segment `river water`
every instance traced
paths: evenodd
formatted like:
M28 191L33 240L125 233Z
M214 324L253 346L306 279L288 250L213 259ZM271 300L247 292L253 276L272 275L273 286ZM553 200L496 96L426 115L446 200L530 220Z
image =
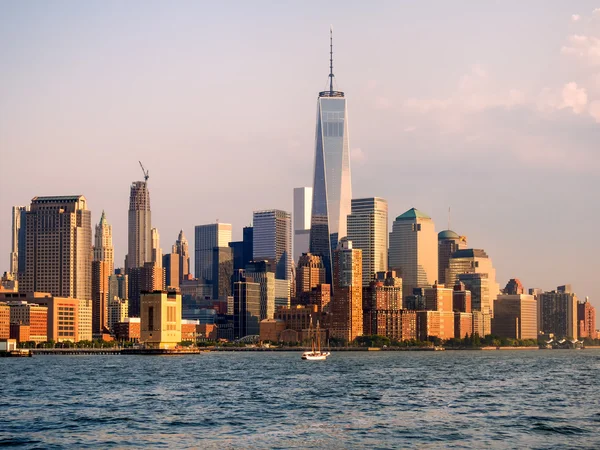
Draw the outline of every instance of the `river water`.
M326 362L301 361L299 352L216 352L184 356L36 356L32 358L0 358L0 447L51 448L301 448L569 448L600 449L600 350L550 350L544 351L348 352L334 352Z

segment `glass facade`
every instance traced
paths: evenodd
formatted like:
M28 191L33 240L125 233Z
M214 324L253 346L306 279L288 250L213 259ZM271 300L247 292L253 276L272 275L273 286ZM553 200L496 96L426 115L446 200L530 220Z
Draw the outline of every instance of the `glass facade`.
M331 285L332 277L332 267L331 263L332 251L336 248L338 240L346 236L347 229L346 225L347 217L351 211L351 182L349 148L349 142L346 101L341 92L326 91L321 93L318 100L315 145L315 155L314 176L310 239L310 252L322 257L326 272L326 282Z

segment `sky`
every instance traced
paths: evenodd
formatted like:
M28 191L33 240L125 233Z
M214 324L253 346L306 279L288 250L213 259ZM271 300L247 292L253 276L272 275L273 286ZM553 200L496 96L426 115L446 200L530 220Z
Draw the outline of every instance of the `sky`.
M193 226L217 221L234 224L234 240L251 221L253 210L277 208L292 211L293 187L312 185L317 94L328 83L329 27L334 29L334 70L337 86L348 98L353 198L379 196L388 200L391 220L413 206L432 216L438 231L448 228L448 207L451 229L467 237L469 247L485 249L495 265L500 286L517 276L527 288L538 287L549 290L566 283L600 308L599 260L600 244L599 172L600 168L600 0L571 2L543 0L521 1L368 2L333 1L283 2L34 1L0 2L0 271L9 270L11 206L28 204L33 196L84 194L96 223L103 209L113 227L116 266L127 250L127 214L130 183L143 178L138 160L148 169L153 225L159 229L162 249L167 253L182 228L193 252Z

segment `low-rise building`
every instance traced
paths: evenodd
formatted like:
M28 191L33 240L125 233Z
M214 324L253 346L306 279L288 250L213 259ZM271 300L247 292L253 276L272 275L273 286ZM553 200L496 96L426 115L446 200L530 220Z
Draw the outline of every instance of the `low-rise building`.
M467 335L471 336L473 334L472 327L472 314L463 312L454 312L454 324L455 328L454 332L455 338L464 339Z
M417 339L425 342L431 338L437 338L444 340L450 339L455 337L454 330L455 330L454 317L454 313L450 311L416 311Z
M140 337L140 333L141 319L136 317L127 317L123 322L119 322L114 325L114 333L117 340L122 341L135 342L139 341Z
M286 330L286 324L283 320L277 319L265 319L260 322L260 340L262 341L279 342L279 338L282 331Z
M28 333L29 337L26 341L33 341L37 343L46 342L48 339L48 307L33 303L30 303L24 300L8 301L10 308L10 320L11 324L23 325L29 327Z
M495 303L494 312L494 316L492 320L492 334L496 335L503 338L520 339L537 339L538 334L537 311L537 303L533 295L522 294L512 294L508 295L499 295Z
M150 348L168 349L176 347L181 341L181 294L177 292L168 292L160 290L156 290L151 292L142 291L140 299L141 326L140 331L140 341Z
M10 339L10 307L5 303L0 303L0 339Z

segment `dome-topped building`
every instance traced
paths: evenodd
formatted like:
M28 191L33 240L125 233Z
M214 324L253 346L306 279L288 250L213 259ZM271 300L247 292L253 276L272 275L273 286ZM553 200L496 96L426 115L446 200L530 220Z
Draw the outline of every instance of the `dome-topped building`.
M445 230L438 233L438 283L446 285L446 287L453 287L454 280L447 280L447 276L446 272L449 267L449 262L452 255L457 250L466 248L466 238L451 230Z
M456 240L460 240L460 236L455 232L451 230L445 230L438 233L438 241L445 240L453 239Z

